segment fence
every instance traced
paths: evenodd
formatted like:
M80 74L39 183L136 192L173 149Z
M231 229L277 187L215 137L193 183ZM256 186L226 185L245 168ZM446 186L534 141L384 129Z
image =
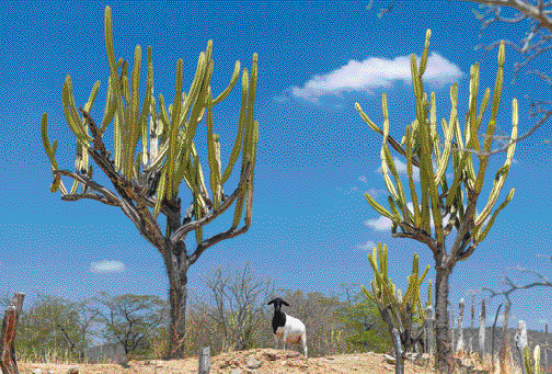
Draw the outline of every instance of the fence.
M0 369L3 374L19 374L16 361L14 343L18 319L21 313L24 297L25 295L21 293L15 293L11 303L6 309L4 316L0 338Z
M495 340L496 325L498 317L502 304L497 309L493 326L491 329L492 339L490 344L491 352L486 349L489 344L485 344L485 337L487 328L485 326L486 317L485 300L482 300L482 307L480 315L479 330L479 350L474 350L474 338L476 335L476 331L473 327L474 319L474 307L472 301L471 316L471 328L468 330L463 328L463 316L465 305L464 299L460 299L457 329L453 329L454 323L454 309L450 310L449 338L453 345L453 352L475 352L479 353L479 357L483 361L486 353L491 353L493 372L494 370ZM519 320L515 338L514 352L517 350L518 354L512 357L517 365L520 366L525 374L525 367L523 364L523 349L528 345L528 341L535 343L534 345L539 345L541 352L541 361L547 373L551 372L549 365L549 357L548 352L552 352L549 342L548 328L548 324L545 325L544 339L533 339L527 336L526 325L523 320ZM426 309L426 318L427 322L424 334L424 345L421 349L417 344L416 352L428 353L432 357L434 350L434 327L435 319L433 316L433 308L429 305ZM510 355L513 348L509 345L510 339L512 329L508 329L508 324L510 308L509 300L506 304L502 329L503 339L503 346L500 358L500 364L503 365L505 356ZM470 331L469 343L465 345L464 333ZM455 333L458 333L458 337L455 341ZM531 348L531 357L533 357L533 351Z

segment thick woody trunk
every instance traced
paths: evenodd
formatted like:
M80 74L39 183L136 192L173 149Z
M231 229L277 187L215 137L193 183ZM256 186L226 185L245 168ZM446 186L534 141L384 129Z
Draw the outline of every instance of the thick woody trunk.
M166 359L180 359L184 358L185 346L185 331L186 313L187 291L186 285L187 283L187 273L188 267L181 257L182 252L178 255L179 251L175 245L170 248L166 248L163 255L169 282L170 317L169 336L170 341L168 351L166 355ZM175 256L174 252L178 253Z
M452 373L454 369L451 345L449 338L448 314L447 305L449 289L448 284L450 273L450 269L437 267L435 295L436 325L436 352L437 356L436 365L436 370L442 374L448 374Z

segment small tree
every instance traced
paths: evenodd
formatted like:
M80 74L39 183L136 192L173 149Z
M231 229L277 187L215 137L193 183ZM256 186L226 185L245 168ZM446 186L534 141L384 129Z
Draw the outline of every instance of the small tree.
M504 45L501 45L498 55L498 69L495 83L490 120L487 128L485 141L481 145L477 135L490 98L490 88L486 89L479 114L477 112L477 96L479 85L479 66L475 63L471 68L469 107L466 117L466 124L463 137L457 118L457 105L458 89L456 83L450 88L451 108L449 122L442 120L442 126L445 138L442 150L437 129L435 94L431 94L430 103L424 90L422 77L427 65L428 49L431 32L427 30L424 51L418 68L415 56L411 54L411 68L415 100L416 118L406 129L406 134L400 143L389 135L389 121L386 95L382 93L382 104L384 120L382 130L372 122L356 102L356 108L370 128L383 136L381 152L383 178L390 195L388 199L390 211L384 208L366 192L365 196L368 202L377 212L391 220L393 237L411 238L427 245L432 251L436 266L435 299L436 322L437 364L439 372L450 373L454 367L451 357L451 344L448 334L448 315L447 308L449 289L449 278L456 264L470 257L480 242L486 237L498 214L512 200L515 189L511 189L505 201L490 215L504 184L510 168L516 143L510 143L505 163L496 173L488 201L480 214L476 216L476 204L482 191L489 158L488 152L491 148L501 96L503 80L503 67L505 60ZM407 171L413 210L409 208L405 192L390 151L389 144L407 159ZM516 100L512 99L512 139L516 139L518 117ZM418 199L413 177L413 166L419 167L421 186L421 204ZM449 252L446 246L446 238L454 227L458 231ZM454 178L451 184L447 182L446 173L451 155ZM473 158L476 151L480 169L475 173ZM450 152L464 147L475 152ZM390 177L389 172L393 175L395 185ZM443 220L448 217L448 222L443 225Z
M231 350L243 350L252 348L256 341L254 337L261 331L266 331L264 313L267 308L266 302L269 296L274 290L274 284L269 279L254 280L248 262L242 270L236 272L233 277L229 275L225 275L221 266L207 276L203 277L204 284L212 291L215 302L214 308L207 314L216 327L217 334L220 338L220 343L217 352L227 352Z
M112 297L105 292L100 292L100 297L96 299L102 304L109 308L108 314L104 314L98 310L98 314L102 319L105 324L105 330L103 337L112 342L121 344L124 350L127 360L134 356L146 354L150 347L150 339L160 323L165 321L165 302L156 296L140 295L134 295L128 294Z
M121 208L124 214L131 219L142 236L159 251L163 259L169 281L170 319L170 342L167 357L183 358L184 350L187 272L205 250L223 240L235 237L246 232L252 223L253 180L258 136L258 124L253 115L257 78L257 54L253 55L250 80L247 68L242 74L241 108L239 113L238 132L227 167L222 174L219 136L213 132L213 107L227 97L238 80L240 65L238 60L228 87L214 98L210 86L214 65L212 58L212 41L208 42L206 51L200 53L196 72L188 93L183 92L183 60L177 60L174 103L166 108L163 95L159 95L158 106L153 94L153 69L150 46L147 55L147 76L145 97L140 111L139 85L142 54L140 46L136 46L133 71L128 78L129 63L120 58L116 63L113 43L111 10L108 5L105 9L105 43L110 72L104 116L99 127L90 115L99 87L99 80L95 83L87 103L77 111L72 92L72 80L68 74L63 87L62 101L66 119L76 138L77 148L75 164L76 172L60 169L55 159L57 140L51 145L47 133L47 114L42 115L42 140L51 164L54 181L50 188L51 192L61 191L63 201L90 199ZM198 125L206 117L208 154L212 199L207 191L203 172L193 139ZM224 213L237 200L232 224L229 229L207 239L203 236L203 227ZM230 196L224 195L223 186L228 180L243 147L240 180L236 189ZM89 162L90 156L112 183L116 193L92 180L93 169ZM184 216L181 212L180 185L183 179L194 197ZM102 139L106 128L114 120L114 160L107 150ZM194 251L188 251L184 239L193 230L197 245ZM75 179L69 193L61 180L61 175ZM160 213L166 215L166 224L164 232L156 219ZM238 229L243 212L244 202L246 206L244 227ZM81 192L76 193L80 184ZM138 147L141 151L135 156Z

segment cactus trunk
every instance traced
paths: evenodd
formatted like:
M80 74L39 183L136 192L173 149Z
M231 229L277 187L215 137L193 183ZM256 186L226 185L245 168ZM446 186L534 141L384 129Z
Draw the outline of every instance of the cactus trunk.
M447 305L449 290L449 278L451 271L445 268L441 268L437 265L436 270L435 303L436 301L436 344L437 348L436 352L437 356L436 363L436 370L441 373L453 373L453 362L451 356L452 351L451 342L449 338L448 314Z
M185 261L180 261L181 257L177 254L180 252L178 246L173 246L176 248L167 248L164 252L164 260L167 273L169 280L169 287L170 313L169 338L170 342L166 358L173 359L184 357L185 344L185 330L186 314L187 292L187 272L188 268Z

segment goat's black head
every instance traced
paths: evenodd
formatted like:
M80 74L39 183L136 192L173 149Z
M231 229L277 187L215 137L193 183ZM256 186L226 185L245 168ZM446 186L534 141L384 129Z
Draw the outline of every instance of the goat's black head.
M275 309L277 310L281 309L281 305L290 306L287 302L282 299L278 297L276 297L276 298L270 301L267 305L274 304Z

